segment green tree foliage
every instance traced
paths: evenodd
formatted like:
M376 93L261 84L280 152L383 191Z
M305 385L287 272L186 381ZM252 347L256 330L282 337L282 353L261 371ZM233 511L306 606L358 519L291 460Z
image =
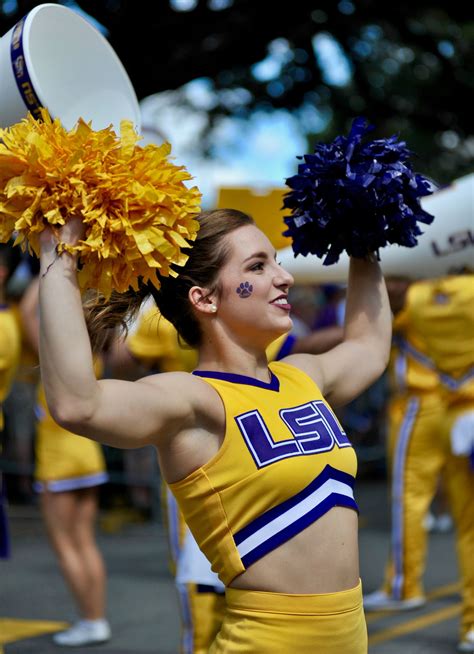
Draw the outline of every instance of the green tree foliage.
M354 116L363 115L378 127L375 135L399 134L419 156L422 170L440 182L446 182L473 170L474 140L471 127L474 78L474 21L470 4L456 0L398 0L392 3L369 0L298 0L290 4L261 0L80 0L80 6L109 29L109 39L125 66L140 98L163 91L176 90L175 102L192 102L180 89L191 80L206 78L212 100L204 107L211 137L213 126L225 115L244 117L257 110L272 111L284 108L298 117L310 140L328 139L347 130ZM3 33L24 13L39 2L15 2L3 0L3 6L11 9L0 18ZM318 120L308 120L308 116L317 116Z

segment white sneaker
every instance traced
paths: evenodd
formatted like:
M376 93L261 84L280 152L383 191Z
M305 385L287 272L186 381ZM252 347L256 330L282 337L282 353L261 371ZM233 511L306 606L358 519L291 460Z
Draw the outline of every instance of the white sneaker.
M107 620L102 619L96 620L81 620L77 622L68 630L58 633L53 636L53 642L57 645L69 647L84 646L103 643L109 640L111 636L110 626Z
M467 633L461 642L459 643L457 648L459 652L463 652L474 653L474 628L467 632Z
M434 515L429 511L428 511L423 520L423 525L424 529L428 532L432 532L434 530L436 523L436 519Z
M374 611L381 610L394 611L398 610L402 611L415 609L423 606L426 602L426 598L421 596L403 600L397 600L390 596L384 591L378 590L364 596L363 601L364 609L367 611Z
M441 533L447 533L453 530L453 521L452 517L448 514L440 514L435 520L434 531Z

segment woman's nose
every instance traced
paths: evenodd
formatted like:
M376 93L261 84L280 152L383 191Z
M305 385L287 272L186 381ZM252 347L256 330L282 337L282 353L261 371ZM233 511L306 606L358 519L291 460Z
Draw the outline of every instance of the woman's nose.
M294 279L292 275L282 267L278 265L276 284L277 286L281 286L290 287L294 285Z

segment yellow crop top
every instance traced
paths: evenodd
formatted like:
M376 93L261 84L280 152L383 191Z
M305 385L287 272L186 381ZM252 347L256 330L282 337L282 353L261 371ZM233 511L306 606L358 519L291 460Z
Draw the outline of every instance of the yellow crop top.
M201 549L224 584L228 584L253 563L303 530L336 505L358 510L352 490L357 467L355 453L345 433L314 382L303 371L282 362L274 362L269 365L271 381L266 383L245 376L216 372L194 371L218 391L224 405L226 417L226 432L221 448L211 460L184 479L170 485L186 521Z

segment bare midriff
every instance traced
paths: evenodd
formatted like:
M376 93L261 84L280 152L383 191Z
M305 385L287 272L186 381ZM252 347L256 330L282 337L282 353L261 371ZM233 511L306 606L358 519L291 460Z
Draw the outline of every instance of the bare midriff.
M291 594L314 594L338 592L356 587L359 581L358 528L358 515L354 510L343 507L334 507L310 526L253 564L229 584L231 588Z

